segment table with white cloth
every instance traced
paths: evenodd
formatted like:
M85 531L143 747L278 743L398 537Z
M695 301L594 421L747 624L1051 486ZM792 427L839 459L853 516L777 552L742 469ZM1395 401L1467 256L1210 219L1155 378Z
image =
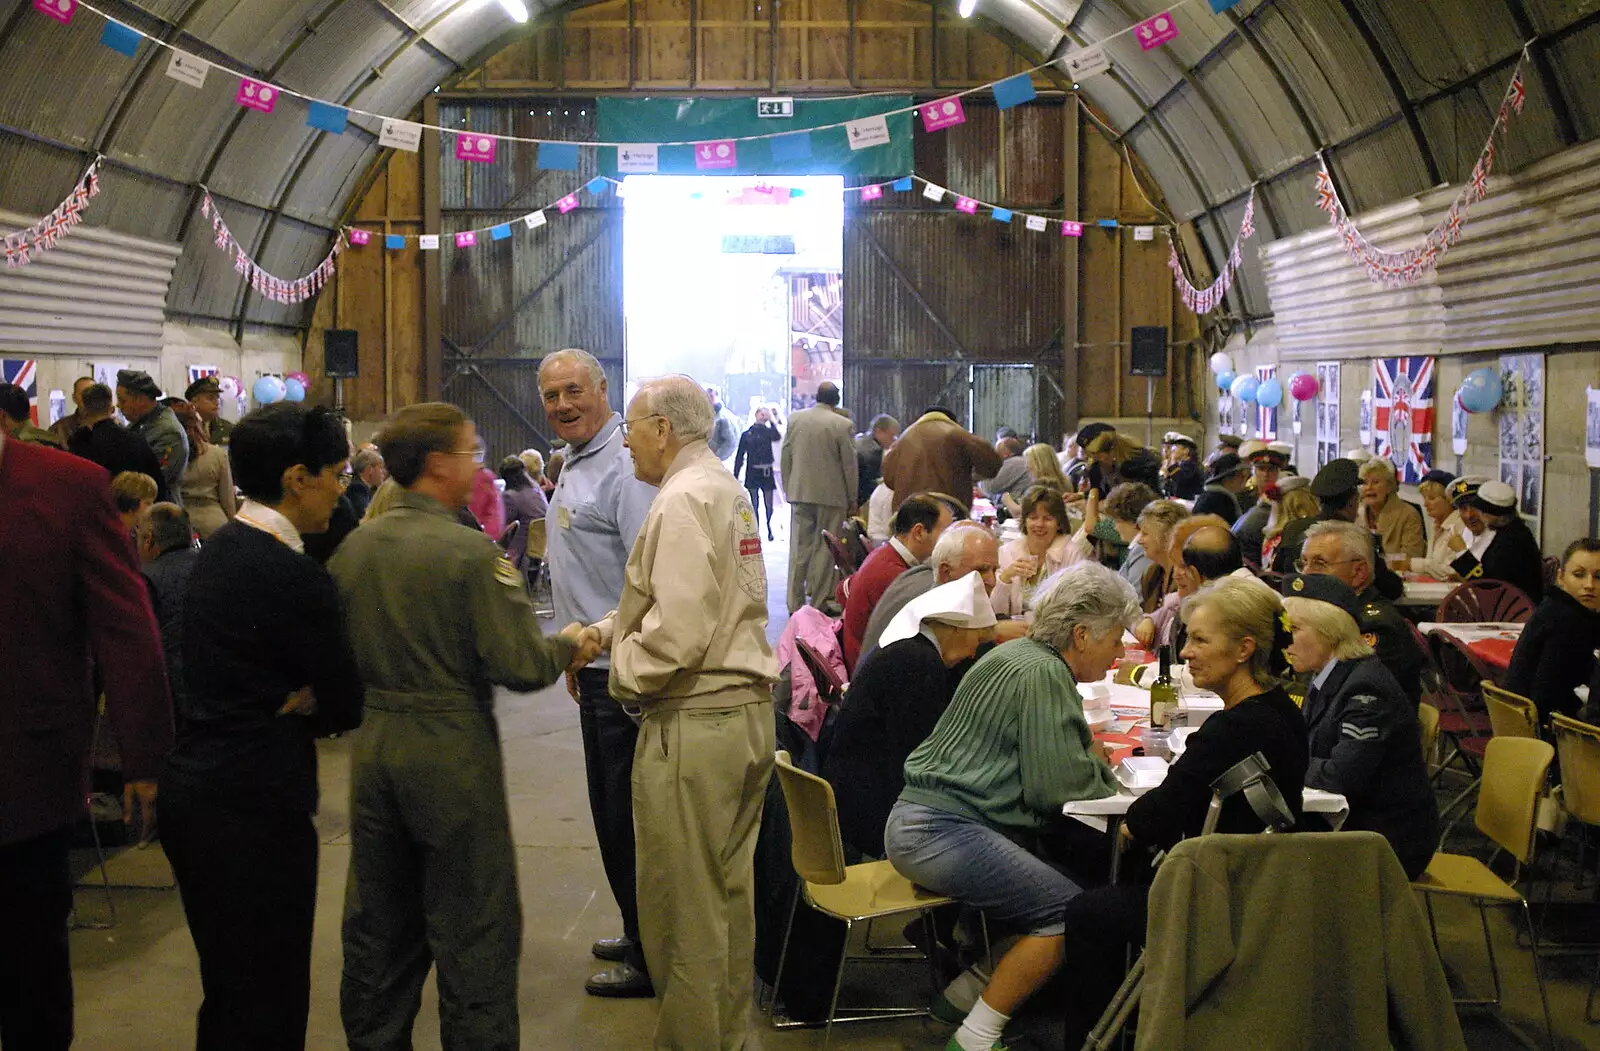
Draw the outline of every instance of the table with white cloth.
M1458 583L1433 580L1407 579L1403 585L1403 594L1394 604L1402 606L1437 607L1451 591L1458 587Z
M1422 622L1418 627L1423 634L1438 634L1450 637L1460 643L1470 652L1498 672L1503 673L1508 670L1512 654L1524 627L1522 623L1500 622Z

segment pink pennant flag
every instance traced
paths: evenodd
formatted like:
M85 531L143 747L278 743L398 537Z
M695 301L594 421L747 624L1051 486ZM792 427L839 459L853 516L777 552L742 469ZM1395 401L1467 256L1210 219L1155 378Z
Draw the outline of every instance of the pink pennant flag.
M455 234L455 247L460 248L475 246L477 243L477 236L475 231L464 231Z
M483 135L463 134L456 137L455 159L483 163L493 162L496 155L497 141L494 137Z
M975 214L979 203L975 200L964 196L958 198L955 206L958 211L968 214Z
M1065 237L1082 237L1084 228L1082 222L1068 221L1063 221L1061 234Z
M920 111L926 132L933 132L964 123L964 109L960 97L950 97L924 105Z
M77 0L33 0L33 6L36 11L49 17L63 24L70 24L77 6Z
M695 167L700 170L730 169L737 166L736 145L733 140L722 140L711 142L703 142L695 145Z
M265 113L271 113L275 106L279 90L271 85L247 78L242 78L236 96L236 101L239 105Z
M1134 32L1142 50L1148 51L1179 37L1179 31L1169 10L1153 16L1135 26Z
M578 204L578 199L576 194L570 194L561 198L557 201L555 206L560 214L565 214L576 208Z
M360 246L367 245L370 241L370 232L359 228L351 228L349 232L349 239L351 244Z
M859 198L862 201L876 200L881 198L883 195L881 184L871 184L861 187Z

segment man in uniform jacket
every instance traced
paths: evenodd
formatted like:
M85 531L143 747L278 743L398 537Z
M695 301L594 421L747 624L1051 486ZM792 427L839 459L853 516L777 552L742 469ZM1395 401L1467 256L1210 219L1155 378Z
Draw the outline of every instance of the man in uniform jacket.
M1196 497L1193 507L1194 515L1213 514L1221 518L1231 527L1240 515L1239 494L1244 488L1247 477L1248 467L1235 452L1218 454L1211 462L1203 491Z
M187 466L190 452L187 437L174 412L159 401L162 391L152 378L144 371L125 369L118 372L116 392L118 407L129 422L129 430L146 442L155 454L160 466L167 496L162 498L182 505L181 482Z
M839 529L846 514L858 504L858 469L850 420L835 410L840 400L837 386L824 381L817 390L817 406L791 414L781 448L781 479L791 507L790 553L787 600L791 614L807 603L819 607L833 600L835 569L821 532Z
M54 432L37 427L32 421L32 408L28 394L23 388L11 383L0 383L0 429L19 442L44 445L59 449L64 447Z
M1452 560L1450 568L1464 580L1501 580L1516 586L1536 603L1543 597L1543 575L1542 556L1538 543L1516 509L1516 494L1507 484L1499 481L1489 481L1457 498L1457 504L1464 524L1473 535L1475 541Z
M1164 435L1164 440L1171 448L1171 462L1165 471L1162 489L1166 497L1193 501L1200 495L1204 485L1204 479L1196 459L1197 447L1194 440L1181 432L1173 431Z
M1284 528L1270 568L1275 572L1286 575L1296 570L1295 561L1301 557L1303 543L1309 529L1322 522L1356 522L1361 508L1359 465L1349 458L1335 458L1319 470L1312 480L1310 490L1319 500L1321 510L1316 518L1291 520ZM1379 596L1392 602L1403 595L1403 582L1385 560L1381 536L1373 532L1373 574L1371 586Z
M186 388L184 398L192 404L207 427L208 439L212 444L225 445L229 443L234 424L220 416L220 384L215 376L206 376L195 381Z
M1304 573L1333 575L1357 593L1360 603L1358 621L1360 632L1401 687L1413 707L1420 700L1420 674L1423 657L1418 651L1412 631L1396 607L1375 589L1375 542L1372 534L1352 522L1317 522L1305 535L1302 559Z
M143 804L145 823L153 822L157 774L172 742L172 717L157 625L126 536L113 506L108 475L94 464L44 446L19 443L0 433L0 546L7 563L0 580L0 780L0 975L0 1030L8 1047L64 1049L72 1042L73 1009L67 922L73 899L69 856L73 824L84 816L86 765L101 677L110 732L118 742L126 784L125 817L136 797ZM40 601L45 594L76 596L73 601Z
M1235 536L1239 538L1244 559L1249 565L1260 566L1265 531L1270 518L1278 480L1281 474L1288 466L1291 449L1286 443L1261 443L1251 451L1248 458L1252 471L1256 501L1231 527Z
M754 853L776 737L769 690L778 669L766 636L767 590L758 526L745 492L704 442L713 424L708 404L690 377L670 376L644 384L628 406L625 434L638 479L660 486L627 563L624 587L616 611L595 627L611 655L610 693L642 717L633 782L640 929L650 973L661 1001L651 1045L654 1051L705 1051L746 1047L754 973Z
M112 478L126 471L145 474L157 484L157 502L171 502L171 493L167 486L166 476L155 453L143 439L117 424L111 415L113 398L110 388L102 384L93 384L83 394L84 413L83 424L68 440L68 451L103 467Z
M955 421L953 413L943 406L933 406L905 431L883 459L883 481L896 494L891 506L896 510L905 499L916 492L942 493L954 498L964 513L970 512L975 480L995 477L1002 465L1001 454L984 439L969 432Z
M1312 675L1302 708L1309 735L1310 757L1305 786L1345 795L1351 809L1344 831L1378 831L1391 843L1409 879L1417 879L1431 861L1439 835L1439 815L1422 752L1416 706L1357 631L1365 609L1354 591L1337 578L1323 574L1308 574L1284 580L1285 607L1295 640L1286 653L1297 672Z
M548 640L542 635L522 577L488 536L458 524L455 511L465 507L475 482L475 428L456 406L427 402L402 409L379 435L378 447L401 492L390 509L350 535L327 564L342 596L365 693L364 726L355 740L351 773L351 853L343 925L342 1021L351 1051L382 1051L411 1045L411 1029L430 966L437 962L442 1046L487 1051L514 1051L519 1047L518 980L522 925L500 743L493 703L496 685L523 692L548 686L596 652L577 623Z

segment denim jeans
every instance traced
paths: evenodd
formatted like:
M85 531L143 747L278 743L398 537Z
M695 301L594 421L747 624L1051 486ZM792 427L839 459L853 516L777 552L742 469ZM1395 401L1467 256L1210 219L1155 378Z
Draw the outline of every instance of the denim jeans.
M895 870L918 885L984 911L988 918L1038 937L1061 936L1064 930L1064 904L1082 891L1079 885L1055 868L988 826L961 815L901 800L892 810L885 829L885 848Z

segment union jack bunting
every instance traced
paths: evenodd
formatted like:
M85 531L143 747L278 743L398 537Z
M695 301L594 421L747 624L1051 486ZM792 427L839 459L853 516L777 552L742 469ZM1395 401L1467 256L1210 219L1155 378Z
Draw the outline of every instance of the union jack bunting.
M0 362L0 381L13 384L23 389L28 397L31 421L36 427L39 423L37 389L37 360L28 360L6 359Z
M1242 264L1242 242L1253 235L1254 191L1252 187L1246 204L1238 235L1233 243L1221 272L1213 283L1205 289L1196 288L1187 278L1176 250L1176 242L1169 231L1169 268L1172 272L1180 297L1187 308L1197 315L1208 313L1221 303Z
M216 246L232 256L234 269L245 277L250 287L265 298L285 304L299 303L313 297L334 274L334 258L344 249L346 242L344 232L340 232L328 254L311 272L296 280L282 279L261 268L232 235L219 208L207 190L202 187L203 193L201 207L202 215L210 219L214 230Z
M46 251L55 247L59 240L81 221L82 213L90 200L99 193L98 168L102 158L97 157L85 170L74 188L52 212L28 228L5 236L0 248L8 267L26 266L31 260L33 253Z
M1403 357L1373 360L1374 401L1375 405L1373 435L1377 455L1391 460L1403 484L1417 484L1430 468L1434 413L1435 357Z

